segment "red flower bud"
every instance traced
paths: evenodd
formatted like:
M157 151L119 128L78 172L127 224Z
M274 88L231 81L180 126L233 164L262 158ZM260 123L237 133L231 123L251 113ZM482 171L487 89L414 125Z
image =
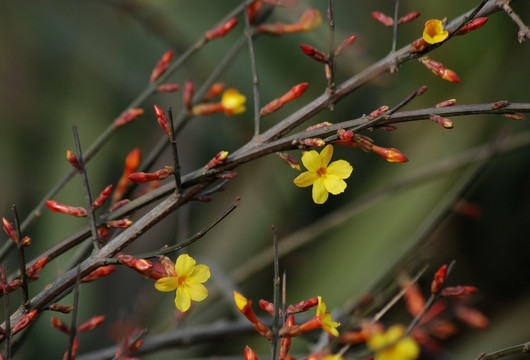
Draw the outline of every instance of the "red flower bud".
M3 228L5 233L9 237L16 243L17 243L19 239L18 238L17 232L16 232L13 224L8 220L4 217L2 217Z
M75 169L80 170L82 169L79 160L75 154L72 151L68 150L66 152L66 158L67 160Z
M258 302L259 307L264 311L270 314L270 315L274 315L274 304L266 300L262 299L261 298Z
M73 309L73 306L71 305L63 305L56 303L52 303L48 308L48 310L60 312L66 314L70 313Z
M294 305L290 305L287 309L287 314L290 315L306 311L317 305L318 305L318 297L314 297L307 300L300 301L300 302Z
M51 325L58 330L66 334L70 334L70 330L69 326L60 319L55 317L51 317Z
M421 13L419 12L412 12L398 19L398 24L401 24L411 22L413 21L420 16Z
M469 22L465 25L458 31L457 35L463 35L480 28L488 21L488 17L479 17L481 18L476 18Z
M304 131L306 132L311 131L316 129L320 129L325 127L333 125L332 124L332 123L325 121L327 122L324 122L307 127Z
M247 360L258 360L257 354L248 346L246 346L244 352L244 359Z
M37 312L37 309L34 309L22 317L22 319L14 325L11 331L13 335L17 333L25 328L29 325L35 320Z
M77 333L90 331L92 330L98 326L104 321L105 317L106 316L101 315L100 316L96 316L91 318L87 321L77 327Z
M136 183L144 183L158 180L162 180L166 178L174 172L174 168L170 166L166 166L163 168L151 173L140 172L136 172L129 175L130 180Z
M451 297L466 296L470 295L474 293L478 290L476 287L472 286L457 286L453 287L446 287L442 289L440 293L442 297Z
M132 225L133 223L134 222L128 219L121 219L119 220L110 220L106 222L107 226L113 228L126 228Z
M302 145L314 147L321 147L325 145L326 145L325 141L320 138L307 138L309 139L304 139L300 142Z
M411 43L409 50L412 53L420 52L424 50L428 45L426 41L422 38L419 39Z
M121 207L131 202L130 201L129 199L122 199L114 204L109 210L109 212L112 212Z
M107 199L110 195L113 189L113 185L111 184L106 187L98 196L94 201L92 205L92 210L95 210L102 206L103 204Z
M301 44L300 47L303 52L314 60L322 63L327 64L329 60L328 56L324 53L316 49L309 45L303 44Z
M386 15L381 12L372 12L372 16L375 20L388 27L390 27L394 25L394 21L392 17Z
M353 139L354 135L354 133L350 130L346 130L341 128L337 131L337 135L340 140L350 141Z
M431 291L434 295L438 294L442 287L445 282L447 274L448 269L448 265L444 263L437 271L434 276L433 280L431 284Z
M226 88L226 84L222 82L216 82L211 86L206 94L203 99L203 101L208 101L221 95Z
M372 145L371 150L375 153L381 156L387 160L388 162L395 163L399 163L408 162L408 158L401 153L401 152L396 149L392 148L385 148L374 145Z
M260 13L262 8L262 4L263 4L261 0L257 0L250 3L247 7L247 15L249 19L249 24L253 24L256 18Z
M162 84L158 86L156 90L157 92L170 93L178 91L180 87L178 84L174 83L169 83L165 84Z
M173 56L173 52L174 51L170 50L165 53L156 65L152 72L152 73L150 77L150 83L154 83L167 69L169 66Z
M369 121L374 119L385 114L385 113L389 111L389 107L385 105L381 106L377 109L373 111L366 117Z
M115 271L116 271L116 267L113 265L104 265L106 266L101 266L90 273L81 279L81 282L90 282L109 275Z
M503 108L511 104L506 100L501 100L491 104L491 109L494 109L492 110Z
M435 108L439 108L446 107L454 106L456 102L456 100L454 99L450 99L441 102L435 105Z
M132 173L139 167L141 160L141 152L139 148L135 148L127 155L125 163L125 168L123 173L117 185L112 197L112 204L116 204L120 200L121 200L130 185L130 182L128 176Z
M334 55L337 56L341 55L343 52L345 50L352 45L355 41L357 36L356 35L352 35L346 39L339 45L335 51Z
M165 113L159 106L155 104L154 107L155 113L157 117L158 122L160 126L169 137L171 133L170 124L170 123Z
M32 266L27 269L26 272L28 278L35 278L36 274L40 272L45 266L48 262L49 261L49 257L47 256L42 258L41 258L35 262Z
M429 118L436 123L441 126L447 129L452 129L454 125L453 121L447 118L436 115L430 115Z
M232 171L228 171L224 172L216 174L216 177L222 179L232 179L236 177L237 177L237 173Z
M186 109L191 110L192 106L192 100L194 92L194 85L192 81L188 80L187 80L184 85L183 94L183 103L186 108Z
M526 118L524 114L520 113L505 113L507 114L503 114L503 116L513 120L525 120Z
M292 168L296 170L300 171L300 166L298 160L293 156L287 153L283 152L276 152L276 156L277 155L286 163Z
M217 38L222 37L224 36L234 28L237 24L237 20L236 18L232 18L223 24L213 30L207 31L204 37L204 40L208 41Z
M455 312L458 318L459 318L470 326L479 329L484 329L488 327L489 321L487 317L478 310L463 306L458 306L455 308Z
M22 248L23 247L31 245L32 240L29 236L25 236L20 242L19 244Z
M138 117L144 113L144 110L140 108L133 108L128 110L118 117L114 122L112 126L113 129L116 129L133 121Z
M277 110L287 103L301 96L307 88L308 84L307 82L296 85L292 88L285 94L279 98L275 99L263 107L260 111L260 116L264 116Z
M229 151L221 151L215 155L215 157L210 160L205 167L207 169L209 169L219 165L223 163L227 158L229 153L227 152Z
M85 208L81 207L77 207L65 205L53 200L46 200L45 203L50 210L61 213L78 217L85 217L87 216L87 212Z

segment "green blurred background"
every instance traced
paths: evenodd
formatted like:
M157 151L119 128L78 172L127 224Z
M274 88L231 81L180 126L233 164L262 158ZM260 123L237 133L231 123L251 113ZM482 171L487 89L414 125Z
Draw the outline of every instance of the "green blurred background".
M344 308L349 301L358 299L382 279L391 280L398 274L391 269L410 255L400 269L426 261L431 265L419 283L427 292L433 271L442 264L457 260L449 283L476 285L480 290L472 302L490 318L490 328L480 331L462 325L458 336L447 341L440 358L468 359L483 351L491 351L528 340L530 316L530 234L530 151L526 149L493 158L465 199L480 209L479 218L450 214L419 249L413 246L417 229L458 180L463 171L440 175L405 190L397 191L353 214L350 205L365 195L412 174L422 168L477 145L492 142L502 133L514 134L528 130L528 124L496 116L454 117L455 127L450 132L428 121L400 124L397 131L368 133L378 145L400 149L411 160L404 164L389 164L378 156L353 149L336 148L334 157L348 160L355 168L345 193L320 206L312 203L309 189L296 188L291 182L297 174L272 155L243 166L212 203L195 203L170 216L132 245L130 253L150 250L181 240L205 227L239 195L242 199L241 206L202 240L189 248L190 254L213 268L210 286L220 285L230 295L234 285L251 299L272 298L272 264L259 270L238 284L233 284L233 271L271 246L271 224L278 226L280 240L329 216L343 215L343 221L281 259L280 265L287 273L287 299L290 304L320 294L331 309ZM69 167L64 158L66 149L74 149L72 126L77 124L85 150L146 86L154 64L168 48L180 54L237 5L240 1L33 1L0 3L0 214L11 219L11 206L14 202L23 219ZM517 43L517 28L505 14L497 13L477 32L454 39L429 55L460 75L461 84L446 83L416 62L406 63L396 74L383 76L340 102L333 112L325 111L311 120L311 124L326 121L335 123L365 115L381 105L393 106L424 84L430 89L406 109L429 107L445 99L456 98L458 104L504 101L529 102L530 46ZM114 276L81 287L79 322L102 313L108 318L99 330L80 336L80 354L114 343L107 333L112 322L131 316L154 335L170 329L174 310L171 295L155 293L152 283L121 267ZM262 121L266 129L322 93L326 85L322 67L305 56L297 46L305 43L326 51L328 31L326 24L309 33L259 38L254 42L259 76L262 105L301 82L309 82L307 94ZM234 151L248 141L253 134L251 73L248 52L244 50L220 80L248 95L248 110L243 116L195 118L179 135L179 151L184 174L200 167L220 150ZM389 53L392 32L372 19L371 11L393 12L393 1L335 1L336 42L357 33L357 42L337 62L338 84ZM147 114L118 132L87 166L93 193L119 179L127 152L138 146L146 155L162 135L151 110L153 104L181 109L181 92L150 97L144 105ZM431 18L453 18L472 8L477 1L433 1L401 0L401 13L421 11L419 21L399 27L398 48L421 36L423 22ZM181 84L188 78L200 85L243 31L242 21L231 34L204 47L170 79ZM28 252L30 259L86 223L46 211L27 231L34 241ZM16 358L60 358L67 346L67 336L50 329L48 313L43 314ZM190 354L168 351L142 358L167 359L173 356L240 356L248 342L264 353L268 350L264 340L247 337L217 346L192 347ZM234 318L231 298L221 295L220 301L201 303L188 321L190 325ZM295 7L277 9L268 21L294 22L308 6L326 12L327 1L299 1ZM81 182L76 177L53 199L75 205L83 204ZM32 295L54 279L68 261L68 255L48 265L41 280L30 287ZM530 2L518 0L512 7L529 23ZM411 321L401 303L386 321ZM299 341L296 350L307 354L307 343ZM171 157L166 153L157 165L169 164ZM9 259L8 266L12 270L17 264ZM11 297L12 311L18 299Z

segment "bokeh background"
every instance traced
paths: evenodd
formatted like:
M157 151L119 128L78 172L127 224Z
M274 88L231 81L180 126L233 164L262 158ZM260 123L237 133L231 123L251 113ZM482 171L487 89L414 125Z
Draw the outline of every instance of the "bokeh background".
M428 262L429 268L418 283L427 294L432 274L441 264L457 260L449 284L476 285L480 290L471 303L487 315L491 324L487 330L471 329L460 322L458 335L447 340L439 358L464 359L529 340L530 332L530 263L530 149L495 156L463 198L480 212L475 218L454 212L418 243L418 233L431 212L444 199L466 170L436 173L434 177L386 195L359 208L356 204L366 195L382 189L433 164L481 144L493 143L501 134L511 135L528 131L528 123L497 116L467 116L454 118L455 128L447 131L429 121L406 123L393 132L367 133L381 146L398 148L411 160L404 164L389 164L378 156L353 149L336 148L335 157L348 160L355 168L344 195L329 198L325 205L314 205L308 189L295 188L292 181L297 174L273 155L243 166L212 203L193 203L164 220L129 248L134 254L179 241L207 226L240 195L242 206L188 250L190 254L212 267L212 299L198 305L181 328L235 318L231 292L235 287L252 299L272 299L271 225L278 226L280 243L300 237L306 242L281 258L280 267L287 272L287 299L290 304L320 294L331 309L343 309L382 283L392 284L401 270L413 275L418 266ZM77 124L85 150L146 86L153 66L168 48L180 55L233 8L240 1L38 1L0 3L0 212L9 219L13 203L23 219L68 169L64 156L66 149L75 149L71 126ZM338 103L333 112L324 111L309 123L328 121L335 123L367 114L381 105L395 105L424 84L430 90L406 107L417 110L454 97L459 104L504 101L529 102L530 50L528 43L517 43L517 28L504 13L495 13L481 30L452 40L429 55L460 75L461 84L447 83L416 62L405 63L396 74L382 76ZM81 287L79 322L103 313L107 320L97 331L81 335L80 354L114 344L109 332L113 322L131 318L154 335L173 329L173 296L155 292L152 283L121 267L113 276ZM261 122L265 130L326 90L323 68L304 55L297 45L304 43L327 50L328 29L325 24L309 33L257 38L255 48L262 104L276 98L299 82L310 82L307 94ZM251 73L248 52L244 49L220 80L248 95L247 113L227 118L223 115L193 119L178 136L183 173L199 168L220 150L235 151L253 136ZM337 62L338 84L387 54L390 50L392 31L371 19L371 11L393 12L393 2L340 0L335 5L337 43L355 33L359 39ZM181 109L181 92L151 96L144 105L146 114L117 133L89 163L88 170L93 193L119 179L127 152L138 146L146 155L162 135L151 110L153 104ZM401 13L421 11L420 19L399 29L398 48L419 37L427 18L453 18L472 8L478 1L431 1L401 0ZM204 47L170 78L181 85L187 78L201 85L244 29L241 22L231 34ZM82 221L46 211L26 230L34 241L27 254L30 258L86 224ZM50 314L43 313L15 358L60 358L67 346L67 337L49 327ZM168 359L177 356L242 356L244 345L249 343L265 355L269 346L256 336L245 336L217 345L191 347L185 351L170 349L141 358ZM325 15L327 2L314 0L275 10L268 21L295 22L307 7L318 8ZM62 272L70 253L48 265L41 280L30 287L33 295ZM60 202L83 205L81 181L76 178L54 197ZM412 319L400 302L384 321L406 323ZM512 7L529 24L530 2L517 0ZM270 251L264 267L245 268L259 253ZM308 354L308 342L296 341L295 352ZM6 262L11 270L16 267L14 252ZM338 220L334 226L324 229L325 218ZM157 165L169 164L171 157L166 153ZM10 301L13 312L17 300L14 294ZM309 234L299 232L312 226Z

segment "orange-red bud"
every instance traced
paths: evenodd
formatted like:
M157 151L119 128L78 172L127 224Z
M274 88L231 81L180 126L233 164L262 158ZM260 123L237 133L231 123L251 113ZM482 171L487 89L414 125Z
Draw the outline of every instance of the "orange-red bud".
M463 306L458 306L455 308L455 312L458 318L459 318L470 326L480 329L484 329L488 327L489 323L488 318L478 310Z
M22 319L13 326L12 330L12 334L16 334L18 332L22 330L32 323L35 320L37 312L37 309L34 309L22 317Z
M113 228L126 228L132 225L133 223L134 222L128 219L120 219L118 220L110 220L106 222L107 226Z
M85 208L81 207L68 206L53 200L46 200L45 203L48 208L53 211L61 213L78 217L85 217L87 216L87 212Z
M266 300L262 299L261 298L258 302L259 307L264 311L269 313L270 315L274 315L274 304Z
M139 166L141 161L141 152L139 148L135 148L127 155L125 163L125 169L130 173L134 172Z
M451 297L466 296L470 295L474 293L478 290L476 287L472 286L457 286L453 287L446 287L442 289L440 293L442 297Z
M412 12L398 19L398 24L401 24L411 22L413 21L420 16L421 13L419 12Z
M426 41L422 38L419 39L411 43L409 50L412 53L420 52L424 50L428 45Z
M301 140L301 144L306 146L317 147L321 147L327 144L325 142L323 139L319 138L307 138L309 139L305 139Z
M441 77L445 80L455 83L461 82L460 80L454 71L451 70L444 67L442 63L432 60L427 57L422 57L420 60L425 66L429 69L436 75Z
M82 169L78 158L72 151L68 150L66 152L66 158L67 160L75 169L80 170Z
M145 272L153 268L153 263L145 259L139 259L131 255L125 254L118 254L116 257L119 262L140 272ZM165 277L171 275L166 270L164 265L164 270L160 272L163 274L159 277Z
M349 141L353 140L354 134L351 130L346 130L341 128L337 131L337 135L340 140Z
M513 120L525 120L526 118L526 116L524 114L520 113L505 113L507 114L503 114L503 116Z
M180 88L180 86L176 83L169 83L165 84L162 84L158 86L156 90L157 92L170 93L178 91Z
M456 100L454 99L450 99L441 102L435 105L435 108L439 108L446 107L454 106L456 102Z
M341 55L344 51L345 50L352 45L355 41L357 36L356 35L352 35L346 39L339 45L335 51L334 55L337 56Z
M392 17L386 15L381 12L374 11L376 12L372 12L372 16L375 20L384 25L388 27L390 27L394 25L394 21Z
M137 118L144 113L144 110L140 108L131 108L133 109L129 109L117 118L112 125L113 129L116 129L133 121Z
M13 224L8 220L4 217L2 217L3 228L5 233L9 237L16 243L17 243L19 239L18 238L17 232L16 232Z
M299 171L301 169L298 161L295 157L287 153L283 152L276 152L276 156L277 154L280 158L282 160L286 163L292 168Z
M136 183L144 183L157 180L162 180L168 177L174 171L173 167L169 166L165 166L164 168L151 173L140 172L136 172L129 175L130 180Z
M421 293L419 288L416 283L406 283L401 286L406 289L404 294L404 298L408 312L413 316L416 316L422 312L424 308L425 304L425 300Z
M73 309L73 305L63 305L56 303L52 303L48 308L48 310L60 312L66 314L70 313Z
M109 212L112 212L121 207L131 202L130 201L129 199L122 199L114 204L109 210Z
M408 162L408 158L402 154L399 150L392 148L387 148L381 147L374 145L372 145L371 150L375 153L381 156L387 160L388 162L395 163L399 163Z
M63 356L63 360L67 360L71 359L72 360L76 358L79 344L79 340L78 337L75 337L71 348L71 351L66 351L64 355Z
M442 287L445 282L447 274L448 269L448 265L444 263L437 271L434 276L433 280L431 284L431 291L434 295L438 294Z
M81 279L81 282L90 282L109 275L115 271L116 271L116 267L113 265L106 265L98 268L91 272L87 275Z
M256 354L254 350L253 350L248 346L246 346L244 352L244 359L247 360L258 360L257 354Z
M247 14L249 21L250 24L253 24L257 16L260 14L262 7L263 2L261 0L257 0L250 3L247 7Z
M264 116L277 110L287 103L299 97L304 93L307 88L308 84L307 82L296 85L292 88L285 94L279 98L275 99L263 107L260 111L260 116Z
M281 360L285 360L289 358L288 352L289 352L292 340L292 338L288 336L281 338L279 353L278 354L278 359ZM294 316L290 315L285 322L284 326L289 327L294 325Z
M92 205L92 210L95 210L102 206L103 204L107 199L110 195L113 189L113 185L111 184L106 187L98 196L94 201Z
M154 107L155 113L157 117L158 123L165 133L169 136L171 136L170 133L171 135L170 123L165 113L159 106L155 104Z
M492 110L503 108L511 104L506 100L501 100L491 104L491 109L494 109Z
M150 77L150 83L154 83L167 69L168 68L173 56L173 52L174 51L170 50L163 54L163 55L154 68Z
M319 10L313 9L307 9L304 13L296 25L295 30L298 31L310 31L318 26L322 23L322 19ZM291 30L293 29L288 29Z
M210 160L205 167L207 169L209 169L219 165L223 163L227 158L229 153L227 152L229 151L221 151L215 155L215 157Z
M369 121L374 119L385 114L385 113L389 111L389 107L385 105L381 106L377 109L373 111L366 117Z
M302 301L294 305L290 305L287 309L287 314L290 315L306 311L317 305L318 305L318 297L314 297L307 300Z
M220 173L216 174L216 177L222 179L232 179L236 177L237 177L237 172L231 171L227 171Z
M192 81L188 80L187 80L184 85L183 94L183 103L186 109L191 110L192 106L192 100L194 92L194 85Z
M51 317L51 323L52 327L66 334L70 334L70 329L68 325L60 319L56 317Z
M23 237L19 244L22 248L23 247L31 245L32 240L29 236L25 236L24 239Z
M465 25L458 31L457 35L463 35L480 28L488 21L488 17L479 17L481 18L476 18L469 22Z
M226 84L222 82L216 82L211 86L206 94L203 99L203 101L207 101L217 97L221 95L226 88Z
M304 130L306 132L311 131L316 129L320 129L325 127L330 126L333 124L331 123L326 121L326 122L319 123L308 127Z
M122 198L129 187L130 183L128 176L132 173L139 167L141 160L141 152L139 148L135 148L127 155L125 163L125 168L123 173L117 185L112 197L112 203L115 204Z
M324 53L316 49L309 45L303 44L301 44L300 47L303 52L314 60L322 63L327 64L329 60L328 56Z
M50 257L46 256L44 257L39 259L30 267L26 270L27 277L30 278L35 278L36 274L42 270L48 262Z
M213 30L207 31L204 37L204 40L208 41L217 38L222 37L224 36L234 28L237 24L237 20L236 18L232 18L223 24Z
M103 315L99 315L101 316L95 316L91 318L87 321L77 327L77 332L85 332L90 331L97 327L98 326L105 320L105 316Z
M436 123L441 126L447 129L452 129L454 125L453 121L447 118L436 115L430 115L429 118Z

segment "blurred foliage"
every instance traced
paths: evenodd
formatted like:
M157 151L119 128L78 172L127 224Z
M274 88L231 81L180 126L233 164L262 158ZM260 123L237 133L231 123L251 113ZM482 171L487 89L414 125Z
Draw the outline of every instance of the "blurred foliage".
M119 0L26 2L3 2L0 7L0 209L3 216L10 217L13 202L23 218L69 168L64 156L66 149L74 149L71 126L77 124L85 150L147 84L153 66L169 47L182 53L241 1L123 1ZM180 240L204 228L239 195L242 206L188 251L218 270L218 278L226 277L255 254L271 246L271 224L279 227L280 240L367 194L439 160L477 145L494 141L500 132L513 133L528 129L528 122L517 122L498 116L454 117L455 129L448 131L427 121L401 124L396 132L371 132L376 144L401 149L411 160L405 164L389 164L377 156L354 149L336 149L335 158L347 159L355 168L345 194L330 198L323 207L312 203L309 189L297 189L291 182L297 174L272 155L241 167L237 178L228 182L225 192L214 195L214 203L195 203L170 216L145 235L129 251L146 251ZM492 159L485 172L465 198L480 208L481 216L473 220L455 213L445 220L427 240L427 245L412 251L416 261L426 260L431 266L420 282L427 291L433 270L455 258L457 262L449 283L479 286L476 306L489 316L492 326L483 332L462 327L462 335L448 342L447 357L461 359L528 340L529 292L530 151L526 149ZM368 292L379 280L397 275L392 270L411 249L415 230L458 179L459 172L390 195L281 259L280 265L287 273L287 300L292 304L311 296L322 295L332 310ZM366 114L381 105L395 105L424 84L430 90L406 107L415 110L455 97L458 104L491 102L499 100L528 101L530 50L527 43L517 44L517 28L504 13L495 13L483 29L455 39L429 55L458 73L463 82L454 85L434 76L419 63L406 63L396 74L384 76L338 103L333 112L323 111L310 122L339 122ZM112 277L81 287L80 322L101 313L108 317L102 329L82 336L80 354L114 342L106 334L111 323L132 313L144 327L154 324L150 335L170 329L174 298L155 292L151 284L124 268ZM262 128L267 128L323 92L326 84L322 67L305 56L298 47L302 42L327 51L328 28L325 24L310 33L258 38L255 43L262 104L272 100L296 84L307 81L310 85L305 95L262 121ZM178 144L184 173L200 167L220 150L234 151L252 137L252 89L248 52L244 50L220 80L248 95L248 113L228 118L221 115L194 119L179 135ZM337 41L356 33L357 41L338 61L337 80L338 84L388 53L393 32L374 21L369 13L376 10L392 14L393 1L335 1ZM180 109L182 92L152 96L144 106L146 114L119 132L90 162L87 169L94 193L119 179L126 153L138 146L146 155L161 135L151 109L153 103ZM477 1L437 1L401 0L401 12L421 11L420 20L399 27L398 48L419 37L425 19L457 16L473 7ZM187 78L201 84L237 38L236 31L202 49L170 79L182 84ZM27 231L34 240L28 256L32 257L86 223L46 211ZM18 358L35 358L38 354L58 358L67 346L66 336L51 330L45 314L31 333ZM238 285L250 299L272 298L272 265ZM223 296L222 301L200 304L189 322L198 323L233 317L232 299ZM268 21L294 22L308 6L319 8L325 15L327 1L299 1L296 7L275 10ZM227 344L196 350L195 355L242 355L245 342L235 339L233 348ZM75 205L83 204L81 182L76 178L54 198ZM49 265L32 294L54 279L69 256ZM530 14L530 2L518 1L512 5L521 16ZM145 359L167 359L175 353L166 351ZM400 304L392 315L408 321ZM214 272L209 286L219 283ZM171 161L168 153L158 164ZM268 351L260 338L261 350Z

